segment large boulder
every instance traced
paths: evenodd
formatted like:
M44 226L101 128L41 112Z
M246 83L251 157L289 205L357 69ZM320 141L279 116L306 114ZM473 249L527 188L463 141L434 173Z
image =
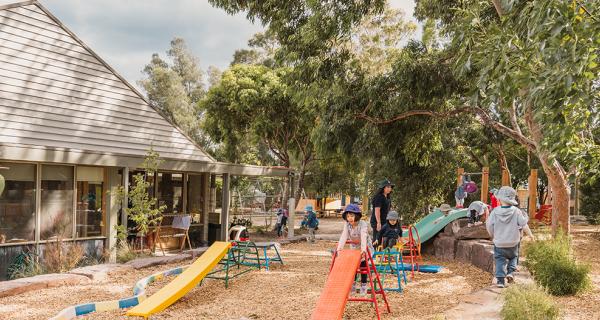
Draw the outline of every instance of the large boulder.
M452 260L455 258L455 252L457 240L453 237L447 236L441 234L435 238L434 242L435 252L435 256L443 259Z
M473 246L478 243L476 240L466 240L462 241L458 241L455 255L455 259L462 262L471 264L472 250L473 252Z
M484 224L479 224L481 225L477 225L469 227L461 228L456 234L455 232L455 237L460 240L471 239L491 239Z
M485 271L494 274L494 260L493 245L490 241L482 240L472 245L471 256L471 264Z
M449 236L455 236L461 229L466 227L468 224L468 219L464 218L453 221L446 225L443 231L443 234Z

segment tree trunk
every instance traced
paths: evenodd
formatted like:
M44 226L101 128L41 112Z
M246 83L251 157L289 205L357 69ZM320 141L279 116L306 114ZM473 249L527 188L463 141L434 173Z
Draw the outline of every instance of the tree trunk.
M569 234L570 230L570 188L568 182L568 176L560 164L556 159L548 162L548 156L544 154L540 154L539 157L548 179L548 183L552 190L552 197L551 201L552 205L552 231L555 236L560 229L565 234Z
M306 170L306 163L302 163L301 166L299 173L298 182L298 187L295 192L294 196L296 205L299 203L299 200L301 196L304 185Z

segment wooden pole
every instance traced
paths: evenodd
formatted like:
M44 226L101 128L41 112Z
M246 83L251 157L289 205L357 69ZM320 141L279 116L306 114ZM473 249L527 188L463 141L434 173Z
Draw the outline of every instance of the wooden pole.
M528 202L528 212L530 220L534 219L536 211L537 186L538 180L537 173L537 169L531 169L531 171L528 182L529 193Z
M505 169L502 169L502 181L501 179L502 186L511 186L511 179L509 171Z
M483 167L482 170L482 174L481 195L481 201L485 203L489 202L488 201L489 180L489 167Z

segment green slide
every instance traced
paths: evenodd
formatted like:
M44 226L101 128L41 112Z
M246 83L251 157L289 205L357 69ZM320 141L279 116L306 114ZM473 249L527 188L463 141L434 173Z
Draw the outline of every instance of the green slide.
M429 214L425 217L415 224L421 243L425 242L434 236L439 232L444 229L444 227L453 221L458 219L467 217L467 209L457 209L451 210L446 217L439 209L440 208L435 208L433 212ZM403 231L403 237L408 237L408 231ZM416 234L412 236L416 238Z

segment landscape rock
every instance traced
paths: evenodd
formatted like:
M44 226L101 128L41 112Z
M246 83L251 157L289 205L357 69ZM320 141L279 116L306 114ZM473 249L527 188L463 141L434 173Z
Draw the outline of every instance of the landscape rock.
M108 280L109 275L113 273L121 272L133 269L132 265L120 264L98 264L74 269L68 272L71 274L75 274L85 276L91 280L95 282L100 282Z
M146 258L135 259L126 263L128 265L134 268L134 269L138 269L145 268L153 266L174 263L184 261L192 258L192 254L178 254L178 255L158 257L154 257Z
M451 236L455 236L461 229L466 227L468 223L468 219L459 219L452 222L445 226L443 233L444 235Z
M457 241L454 237L446 236L442 234L434 239L435 256L440 258L449 260L453 260L455 256L455 250Z
M471 261L473 246L478 242L475 240L465 240L463 241L458 241L455 255L455 259L462 262L467 263L471 263Z
M77 285L91 282L89 278L85 276L74 274L46 274L32 277L0 282L0 297L12 296L30 291L67 285Z
M460 240L469 239L490 239L490 238L489 234L486 229L485 224L479 224L481 225L476 225L469 227L461 228L456 234L455 232L455 237Z
M474 244L472 247L471 256L471 264L485 271L494 274L494 262L493 245L488 241L483 240Z

